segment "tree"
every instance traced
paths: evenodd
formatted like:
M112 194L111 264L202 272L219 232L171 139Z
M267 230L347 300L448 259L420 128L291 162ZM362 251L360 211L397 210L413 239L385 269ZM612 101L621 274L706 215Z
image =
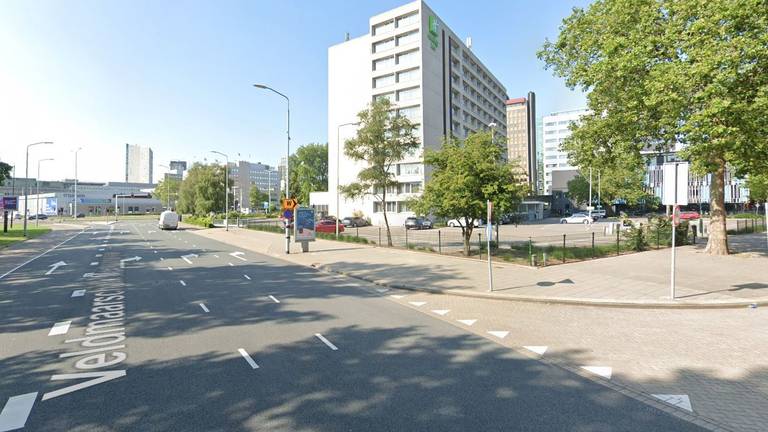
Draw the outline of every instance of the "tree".
M768 202L768 172L763 174L756 174L750 175L747 181L747 186L749 189L750 194L750 199L755 202Z
M424 162L433 168L432 176L420 198L414 199L414 210L420 214L431 214L445 218L457 218L461 225L465 255L470 255L470 242L475 220L485 218L488 199L493 202L495 209L516 209L524 196L529 192L524 172L518 165L504 163L503 158L505 150L500 144L492 143L490 133L472 133L463 141L451 138L445 140L440 151L427 151Z
M328 153L327 144L311 143L298 148L295 153L290 156L290 183L291 195L304 205L308 204L310 192L326 190L328 185Z
M6 180L11 178L11 174L10 174L13 168L12 166L6 163L2 162L0 162L0 185L3 185L5 181Z
M184 213L189 213L197 215L205 215L212 212L223 212L225 205L225 185L224 181L225 171L225 167L218 165L206 165L196 162L188 172L187 176L182 182L179 193L178 210ZM231 206L234 201L232 194L232 180L230 177L230 193L229 202Z
M603 166L599 169L593 169L592 176L592 195L593 205L599 205L607 209L616 199L622 199L631 205L656 201L655 197L647 192L644 186L644 174L642 170L627 170L624 166L610 167ZM589 170L587 169L568 182L568 195L579 204L589 205ZM600 192L598 198L598 189Z
M394 179L393 165L418 149L420 145L418 138L414 136L415 126L404 116L393 114L393 109L388 99L382 98L373 103L366 109L357 114L360 124L356 137L346 141L344 147L345 155L355 161L363 161L368 165L357 173L357 181L348 185L340 186L341 193L350 198L361 198L365 196L373 196L380 203L385 223L388 245L392 246L391 232L388 221L386 204L387 188L397 187L397 183Z
M170 207L176 207L176 205L171 206L170 203L176 203L178 200L179 192L182 182L178 178L167 176L159 182L152 193L153 198L157 199L161 202Z
M725 174L728 167L740 176L756 173L768 163L768 118L764 114L768 108L768 10L765 0L747 0L740 2L721 0L598 0L585 9L577 8L565 19L556 42L546 41L538 56L571 88L578 87L587 93L588 105L592 112L571 128L574 134L563 145L573 162L582 168L599 167L602 162L637 170L643 169L641 150L667 151L682 145L681 157L690 161L694 172L700 174L711 173L711 216L707 252L713 254L728 254L724 197Z
M255 185L252 185L249 192L249 201L251 209L261 208L263 203L268 201L269 197L268 193L260 191Z

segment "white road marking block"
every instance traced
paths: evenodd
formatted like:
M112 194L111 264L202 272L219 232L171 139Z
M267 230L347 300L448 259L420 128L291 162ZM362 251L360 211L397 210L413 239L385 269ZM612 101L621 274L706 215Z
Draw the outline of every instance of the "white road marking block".
M186 284L184 280L181 280L179 281L182 286L186 286Z
M652 394L652 396L674 406L684 409L690 412L693 412L692 407L689 396L685 394L674 395L672 394Z
M192 264L192 261L188 258L196 258L199 256L196 254L187 254L180 257L188 263L188 264Z
M155 254L159 253L155 250L152 252Z
M426 304L426 302L418 302L412 301L408 303L414 306L419 307L420 307Z
M229 267L230 266L235 266L230 262L228 262Z
M239 348L238 351L244 358L252 368L253 369L258 369L259 367L258 365L251 357L243 348Z
M162 257L159 258L161 259L159 260L164 261L164 258Z
M21 395L15 396L9 398L0 414L0 431L4 432L23 428L25 425L32 408L37 398L38 393L34 392Z
M281 302L272 295L267 296L274 301L275 303L279 303Z
M64 321L56 323L54 325L49 332L48 336L51 336L65 334L67 333L71 324L71 321Z
M71 295L71 297L83 297L86 292L86 290L84 289L80 289L78 290L74 290Z
M216 258L220 258L219 255L214 254L215 259Z
M125 263L127 262L136 261L140 261L142 258L138 256L134 256L134 257L123 259L120 260L120 268L125 268Z
M95 257L98 258L103 256L103 254L96 254Z
M246 259L241 256L244 255L244 252L239 252L239 251L237 252L233 252L229 254L229 255L234 257L243 261L246 261Z
M390 296L396 299L401 299L405 297L405 295L392 295Z
M443 316L450 312L450 310L432 310L433 313Z
M202 308L204 312L208 313L209 311L209 310L204 303L199 303L200 307Z
M375 290L380 293L384 293L389 291L389 288L379 288Z
M251 278L247 275L243 275L247 280L251 280Z
M95 266L99 264L98 262L91 262L90 264L91 266Z
M338 350L338 348L321 334L318 333L314 335L323 342L330 348L335 351L336 350Z
M548 347L549 346L524 346L522 347L537 354L542 355L547 351Z
M103 249L105 248L99 248L98 251L100 251L100 252L105 250Z
M172 271L173 269L173 268L169 266L168 268L167 266L168 270Z
M487 333L492 335L501 339L504 339L509 333L509 331L488 331Z
M609 379L612 377L612 368L603 366L581 366L581 368L587 371L592 373L603 377Z
M468 326L472 326L478 320L474 319L461 319L456 321L459 322Z

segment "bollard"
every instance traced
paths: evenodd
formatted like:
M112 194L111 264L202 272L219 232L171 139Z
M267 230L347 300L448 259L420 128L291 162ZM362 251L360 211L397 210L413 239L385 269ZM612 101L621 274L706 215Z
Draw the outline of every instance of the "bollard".
M356 238L359 238L359 227L355 227L356 229Z
M547 266L547 261L548 255L547 257L547 252L545 252L547 251L543 252L543 266Z
M620 255L620 229L621 228L617 229L616 238L616 244L617 248L616 251L617 256Z
M482 234L480 233L478 233L478 237L479 255L480 259L482 259L482 242L481 238Z
M381 246L381 227L378 227L378 245Z
M595 234L596 233L592 232L591 240L592 244L592 258L594 259L596 255L595 254Z
M441 232L442 231L438 230L438 253L441 254Z
M562 262L565 263L566 261L566 234L563 234L563 239L562 258Z
M405 231L405 244L406 250L408 247L408 230L406 226Z
M533 257L532 250L532 239L529 235L529 258L533 261L531 262L535 262L532 257Z

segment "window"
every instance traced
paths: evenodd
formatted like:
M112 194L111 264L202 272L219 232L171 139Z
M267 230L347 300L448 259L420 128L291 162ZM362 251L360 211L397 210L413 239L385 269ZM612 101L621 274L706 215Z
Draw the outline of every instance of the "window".
M413 183L403 183L399 184L399 193L419 193L421 190L421 184L420 182L417 182Z
M405 71L399 72L397 75L397 82L399 83L415 81L419 79L419 68L414 68L416 69L412 69Z
M373 98L374 101L378 101L383 99L387 99L391 101L394 101L394 93L390 92L391 93L386 93L375 95Z
M418 12L413 12L413 13L401 17L397 19L397 26L398 28L416 23L418 22Z
M394 29L394 21L389 21L387 22L381 23L373 26L372 30L372 34L375 35L386 34L384 33L392 32Z
M418 50L413 50L405 53L399 54L397 57L397 64L402 66L403 65L410 65L417 64L419 59L418 56Z
M398 115L406 118L412 121L418 119L419 115L419 106L412 106L414 107L400 108L398 111Z
M397 44L398 46L402 46L409 43L415 42L419 40L419 36L418 31L414 31L398 36L397 39Z
M383 40L373 44L373 52L376 53L388 50L394 48L395 44L394 38L388 38L390 39Z
M399 164L399 175L417 175L421 174L421 165L416 163L411 163L407 164Z
M408 101L416 99L419 97L419 87L412 87L414 88L404 89L397 92L397 101L403 102L404 101Z
M411 211L406 202L398 202L398 212L407 212Z
M397 202L388 201L384 204L386 204L386 211L389 212L396 212L397 210ZM381 213L382 211L382 205L381 201L375 201L373 207L373 211L376 213Z
M382 70L393 67L394 65L394 57L392 56L388 56L390 57L385 57L380 59L374 60L373 65L373 70L375 71Z
M373 79L373 86L374 88L378 88L394 84L395 80L394 79L394 75L392 74L388 74L390 75L386 75L379 77L377 77Z

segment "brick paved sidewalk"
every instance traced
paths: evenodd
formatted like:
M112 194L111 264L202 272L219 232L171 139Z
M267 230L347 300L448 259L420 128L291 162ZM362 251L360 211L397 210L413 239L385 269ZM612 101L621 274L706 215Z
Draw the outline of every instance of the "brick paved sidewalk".
M758 255L715 257L706 255L694 247L678 247L676 301L669 300L669 250L652 251L537 269L506 263L493 263L494 293L488 293L487 263L483 261L398 249L382 248L358 244L319 240L311 244L309 253L300 253L300 245L292 243L292 254L284 255L284 237L278 234L233 228L229 232L219 229L197 230L198 234L225 242L241 248L280 257L293 262L355 277L387 286L502 299L580 304L637 306L744 307L752 303L768 304L768 257Z

